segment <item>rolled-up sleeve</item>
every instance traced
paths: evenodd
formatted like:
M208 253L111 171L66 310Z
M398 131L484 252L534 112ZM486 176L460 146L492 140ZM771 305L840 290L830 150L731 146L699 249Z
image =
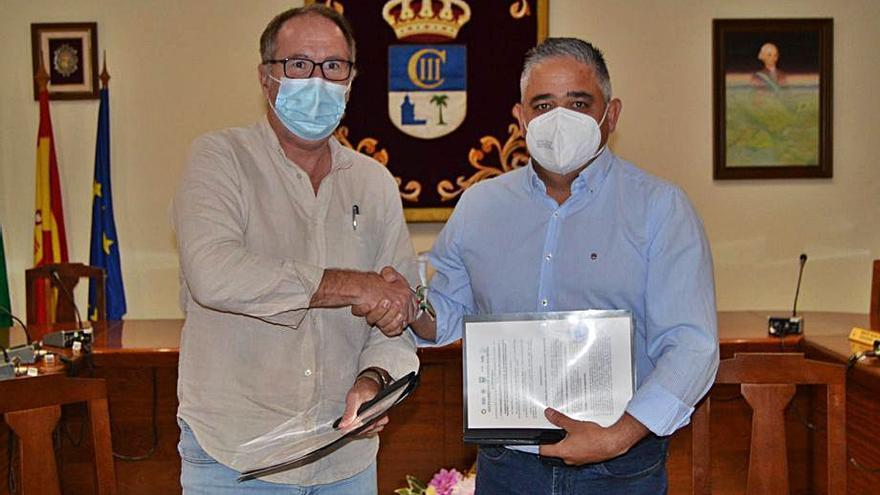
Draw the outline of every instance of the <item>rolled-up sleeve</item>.
M296 328L305 315L312 295L320 283L323 273L322 268L288 259L283 259L257 254L246 249L244 237L247 213L247 206L241 194L241 185L234 163L234 155L223 142L209 137L202 137L193 142L187 166L172 204L172 220L177 238L181 266L188 289L197 303L215 310L257 317L268 322Z
M628 412L656 435L666 436L687 424L696 404L712 385L718 367L719 353L712 258L709 246L700 219L683 193L676 188L653 209L664 213L657 223L649 249L645 304L645 319L648 357L655 363L655 368L639 386L627 408Z

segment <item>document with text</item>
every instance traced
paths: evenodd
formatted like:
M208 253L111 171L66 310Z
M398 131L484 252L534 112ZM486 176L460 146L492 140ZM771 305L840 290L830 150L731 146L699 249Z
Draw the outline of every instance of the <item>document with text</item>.
M627 311L586 311L466 317L464 326L463 359L465 389L465 440L480 443L545 443L562 438L562 431L545 419L544 412L545 407L552 407L575 419L595 422L602 426L609 426L619 419L632 396L634 388L633 347L633 327L631 314Z

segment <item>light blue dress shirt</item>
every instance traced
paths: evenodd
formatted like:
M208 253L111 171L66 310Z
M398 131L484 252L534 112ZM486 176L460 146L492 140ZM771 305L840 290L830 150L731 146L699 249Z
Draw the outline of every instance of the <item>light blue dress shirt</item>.
M547 194L545 186L530 165L470 187L463 195L428 256L436 271L430 285L429 298L437 313L437 343L420 340L420 345L444 345L461 337L463 315L607 309L622 309L632 311L635 330L636 392L625 410L658 436L669 435L688 423L693 407L713 383L719 357L712 258L701 220L682 191L676 186L652 176L606 150L573 181L570 197L560 206Z

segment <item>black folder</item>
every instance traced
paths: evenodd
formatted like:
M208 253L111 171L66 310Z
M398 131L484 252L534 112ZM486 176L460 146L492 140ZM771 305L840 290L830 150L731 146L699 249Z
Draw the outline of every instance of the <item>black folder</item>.
M381 391L376 397L362 405L358 411L358 415L361 419L362 425L345 433L336 429L341 417L334 422L332 431L325 433L326 440L321 442L318 447L304 454L276 463L263 467L258 467L246 470L238 478L239 482L245 481L299 467L313 462L337 450L367 429L386 414L392 408L409 396L419 383L419 376L417 372L410 372Z

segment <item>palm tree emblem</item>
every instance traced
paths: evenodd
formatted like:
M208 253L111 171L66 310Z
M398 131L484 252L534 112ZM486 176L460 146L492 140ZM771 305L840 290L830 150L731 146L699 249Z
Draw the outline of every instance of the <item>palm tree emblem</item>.
M442 109L447 106L448 95L435 95L430 99L429 103L434 104L438 107L439 117L438 125L446 125L446 123L443 119L443 114Z

